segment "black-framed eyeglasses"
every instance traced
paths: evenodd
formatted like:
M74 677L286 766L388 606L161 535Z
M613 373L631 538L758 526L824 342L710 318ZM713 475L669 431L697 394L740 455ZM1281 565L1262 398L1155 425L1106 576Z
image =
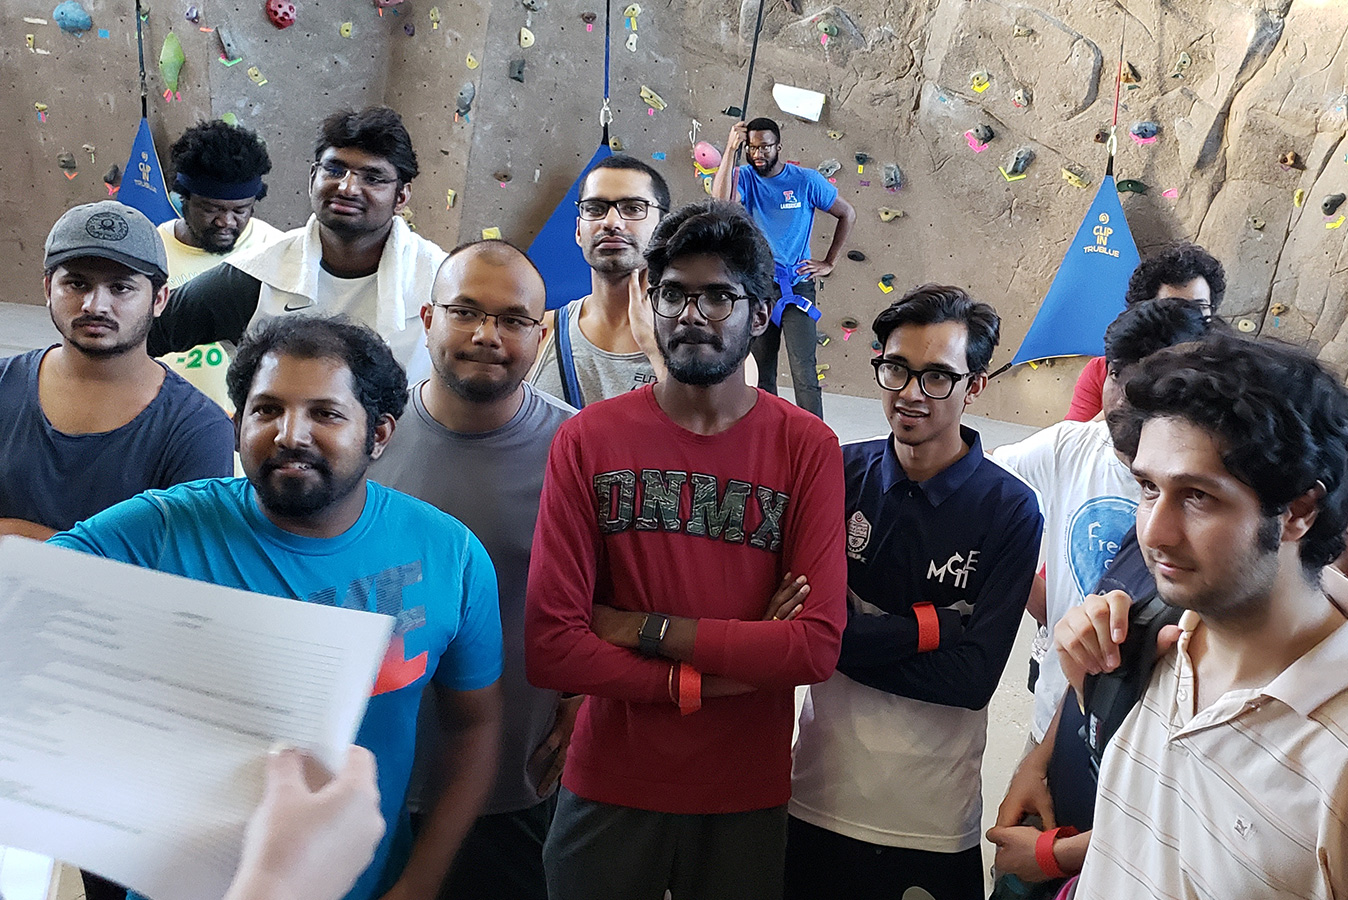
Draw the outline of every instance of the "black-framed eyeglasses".
M665 211L664 207L642 198L622 198L615 200L593 199L576 200L579 217L584 220L595 221L606 218L610 209L616 208L620 217L625 220L632 221L645 220L651 208Z
M494 319L498 332L504 336L515 338L525 337L535 328L541 325L542 321L516 313L491 314L473 307L452 304L432 303L434 307L444 310L448 324L452 329L462 332L476 332L488 317Z
M872 359L871 363L875 369L877 383L884 389L897 392L905 389L915 376L918 381L919 388L926 397L935 400L943 400L949 398L960 381L975 374L971 372L957 373L944 369L931 368L920 370L915 370L901 363L878 357Z
M318 161L313 164L315 171L319 172L326 178L333 181L342 181L349 173L358 184L372 188L379 188L394 183L398 180L396 176L391 176L374 169L359 169L351 168L333 161Z
M772 143L756 145L752 144L746 144L745 148L746 154L753 155L758 155L765 154L769 151L777 147L779 143Z
M727 289L713 288L700 292L687 292L672 284L664 284L651 287L648 291L655 313L664 318L679 318L690 302L695 302L699 313L709 322L719 321L727 318L733 310L736 301L753 299L748 295L738 294Z

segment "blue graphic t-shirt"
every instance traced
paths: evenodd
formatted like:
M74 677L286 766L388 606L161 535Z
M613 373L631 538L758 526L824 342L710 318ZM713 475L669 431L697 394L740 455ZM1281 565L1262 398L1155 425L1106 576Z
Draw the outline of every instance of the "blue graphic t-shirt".
M344 534L331 539L301 537L274 526L261 511L246 479L208 479L137 495L51 538L50 543L176 575L258 593L387 614L396 618L393 636L355 741L376 755L381 806L388 830L370 865L345 900L374 900L386 891L401 872L411 845L404 802L413 756L418 707L423 687L431 680L451 690L476 690L496 682L503 665L496 578L492 564L480 542L457 520L426 503L371 482L362 516Z
M837 199L838 189L818 172L787 163L778 175L766 179L759 176L749 164L739 167L738 188L741 202L764 233L772 249L775 262L793 270L801 263L811 258L810 240L815 210L828 210ZM797 275L794 284L806 280L809 276Z

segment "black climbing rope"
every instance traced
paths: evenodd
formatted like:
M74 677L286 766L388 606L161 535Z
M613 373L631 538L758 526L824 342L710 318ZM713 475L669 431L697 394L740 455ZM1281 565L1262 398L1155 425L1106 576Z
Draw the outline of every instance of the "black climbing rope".
M148 119L148 93L143 43L143 14L140 0L135 0L135 21L139 63L139 76L142 117Z

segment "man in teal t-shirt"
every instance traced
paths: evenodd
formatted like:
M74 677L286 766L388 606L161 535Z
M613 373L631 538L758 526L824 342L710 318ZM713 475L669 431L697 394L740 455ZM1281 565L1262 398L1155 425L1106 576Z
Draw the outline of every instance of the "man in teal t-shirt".
M207 479L135 496L51 538L51 543L186 577L265 594L392 615L397 623L356 741L374 752L387 835L346 900L375 900L391 890L411 898L433 898L493 783L501 710L502 644L494 568L481 543L459 521L416 499L367 481L366 469L386 448L406 401L406 374L378 335L364 326L314 317L281 317L244 338L227 376L245 479ZM445 794L412 844L404 807L422 689L433 683L442 717L451 735L444 765L452 771Z
M744 146L749 164L737 167L732 180L730 166L722 165L714 179L712 195L729 201L734 193L767 238L774 255L776 288L769 327L750 347L759 370L759 387L776 395L778 353L783 334L786 342L797 406L823 418L822 401L815 365L816 325L820 315L816 302L816 276L826 276L832 272L855 220L855 210L820 173L781 160L780 128L772 119L760 118L735 124L730 133L724 159L733 159L739 147ZM823 259L812 259L810 241L815 211L820 209L838 220L830 247Z

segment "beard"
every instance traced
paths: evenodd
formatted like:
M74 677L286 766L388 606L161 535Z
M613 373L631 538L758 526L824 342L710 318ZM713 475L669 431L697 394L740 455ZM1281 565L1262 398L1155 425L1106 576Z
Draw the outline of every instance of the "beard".
M710 386L722 383L735 372L747 356L752 338L751 330L746 325L743 329L724 338L710 332L695 332L691 329L675 332L668 341L656 341L671 377L681 383L694 386ZM719 354L712 359L676 358L672 353L683 343L705 343Z
M593 270L602 274L623 275L642 268L645 264L644 256L635 243L629 243L627 247L617 252L600 252L596 246L599 241L615 237L611 235L600 235L588 246L582 248L582 254L586 262Z
M128 328L124 331L121 326L111 320L93 316L81 316L72 320L68 328L62 328L53 315L53 321L58 330L70 345L86 357L97 359L113 358L141 348L148 336L155 318L152 307L142 319L128 324ZM86 344L72 333L77 326L95 322L109 324L117 333L120 339L113 345Z
M282 452L264 461L255 476L249 478L262 506L269 511L283 518L300 519L312 516L346 498L363 481L367 466L343 478L338 478L324 459L316 454ZM316 485L306 479L290 477L279 479L272 478L276 468L291 462L301 462L309 466L319 477Z
M487 379L462 378L447 369L442 371L437 367L436 375L444 386L458 397L470 403L481 404L489 403L505 398L518 388L521 380L509 379L502 381L495 381Z
M1266 608L1279 570L1279 554L1282 525L1278 516L1268 516L1261 521L1250 547L1240 555L1240 560L1222 584L1185 596L1171 592L1168 585L1158 584L1158 593L1168 605L1194 610L1215 621L1233 622L1257 620Z

